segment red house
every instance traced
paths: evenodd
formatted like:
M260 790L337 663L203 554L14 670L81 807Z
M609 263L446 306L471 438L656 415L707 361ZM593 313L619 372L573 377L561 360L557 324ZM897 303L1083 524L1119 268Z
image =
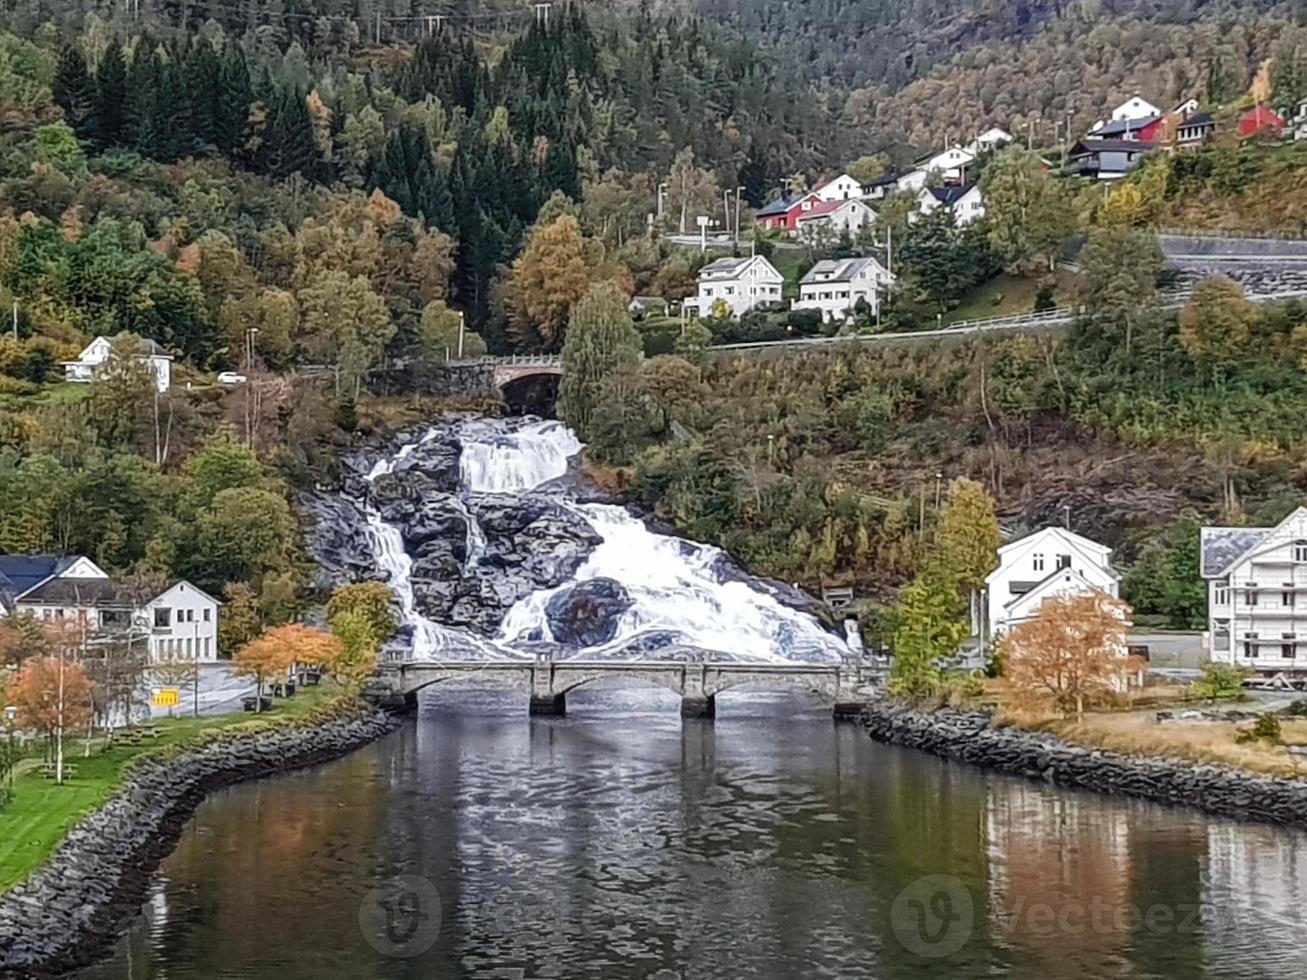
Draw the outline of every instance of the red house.
M1119 139L1143 142L1153 142L1159 137L1166 121L1165 115L1156 115L1143 118L1126 120L1115 120L1093 131L1090 135L1095 138Z
M766 205L755 214L756 222L764 228L791 231L796 230L799 217L805 214L821 201L817 194L809 192L805 194L783 197Z
M1261 105L1242 114L1239 118L1237 126L1238 135L1242 139L1260 135L1278 137L1282 134L1285 124L1284 120L1275 112Z

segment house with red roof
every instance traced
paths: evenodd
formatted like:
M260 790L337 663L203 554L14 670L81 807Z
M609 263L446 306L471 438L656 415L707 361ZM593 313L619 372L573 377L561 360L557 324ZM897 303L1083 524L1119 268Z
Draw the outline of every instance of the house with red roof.
M1246 139L1256 136L1265 136L1278 137L1282 135L1285 125L1284 119L1272 110L1263 106L1258 106L1243 113L1239 118L1237 125L1238 136L1242 139Z
M815 204L806 211L801 211L796 222L796 229L800 238L811 240L818 238L824 230L828 230L837 236L845 233L855 235L876 220L876 214L859 199L825 201Z
M822 201L816 193L809 192L802 194L792 195L780 198L766 205L755 213L755 221L764 228L771 230L796 231L800 217Z

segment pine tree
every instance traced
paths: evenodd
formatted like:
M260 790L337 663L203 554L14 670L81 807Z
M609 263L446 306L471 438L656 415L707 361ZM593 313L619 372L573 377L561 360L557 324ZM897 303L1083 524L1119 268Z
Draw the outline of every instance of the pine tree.
M217 84L218 91L215 101L213 142L220 152L230 157L236 157L242 154L247 143L250 106L255 101L249 70L240 47L230 43L222 59Z
M266 127L265 150L269 171L275 176L285 178L296 172L311 182L318 177L319 154L313 136L312 122L303 93L290 88L282 90L270 113Z
M128 76L126 88L127 93L122 142L146 156L157 156L160 148L160 130L166 123L159 117L159 90L164 78L163 64L153 44L147 37L138 43Z
M85 124L93 108L93 96L91 82L85 58L79 45L72 43L64 45L61 49L52 86L52 94L57 104L63 109L65 120L82 137L86 138Z
M127 140L125 116L127 101L127 79L128 71L120 43L115 39L108 45L97 69L92 95L92 109L87 128L89 140L97 150L124 145Z

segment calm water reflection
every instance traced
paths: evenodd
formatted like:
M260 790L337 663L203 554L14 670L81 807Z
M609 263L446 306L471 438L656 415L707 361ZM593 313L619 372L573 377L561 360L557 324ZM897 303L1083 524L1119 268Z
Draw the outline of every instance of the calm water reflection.
M680 723L675 701L650 693L589 692L570 696L567 719L529 723L519 702L480 692L446 692L399 735L327 767L226 791L204 804L162 870L154 894L107 961L82 975L89 978L257 978L263 980L402 978L766 978L1067 977L1260 978L1307 976L1307 836L1140 804L1058 792L873 744L852 725L833 726L824 710L782 697L722 697L716 724ZM391 922L433 938L425 952L404 960L388 956L385 928L360 926L360 907L377 884L395 875L422 875L440 896L425 918Z

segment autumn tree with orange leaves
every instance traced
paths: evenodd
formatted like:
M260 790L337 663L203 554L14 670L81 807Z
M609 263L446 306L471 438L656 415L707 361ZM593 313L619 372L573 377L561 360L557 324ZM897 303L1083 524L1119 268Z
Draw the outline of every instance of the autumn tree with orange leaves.
M344 656L344 647L339 638L321 629L300 624L291 624L271 629L241 647L233 656L233 670L240 675L256 678L257 692L261 696L265 679L285 675L296 664L330 667Z
M1013 703L1024 707L1055 710L1081 718L1086 707L1114 702L1126 689L1130 675L1144 668L1138 659L1127 656L1127 637L1131 610L1127 603L1098 591L1086 594L1054 596L1043 601L1036 616L1014 627L1002 640L1004 675Z
M18 728L43 732L50 741L55 754L57 783L63 782L63 755L62 748L64 732L87 724L93 716L93 686L82 666L65 658L41 656L30 658L23 663L7 692L7 700L18 709L17 716Z

